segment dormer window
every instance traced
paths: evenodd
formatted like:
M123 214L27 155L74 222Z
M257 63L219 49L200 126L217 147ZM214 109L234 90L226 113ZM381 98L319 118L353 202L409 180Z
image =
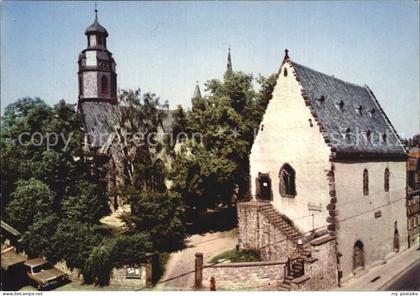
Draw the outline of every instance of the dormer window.
M362 111L363 107L360 105L356 105L355 108L356 112L358 115L362 115Z
M342 130L343 139L347 142L350 142L351 138L351 132L350 128L349 128Z
M372 117L374 116L375 111L376 110L372 108L368 110L369 116Z
M344 105L344 103L341 99L340 101L336 101L335 104L336 108L341 111L343 111Z
M325 97L326 96L322 95L318 98L315 99L321 103L323 103L325 101Z
M382 140L385 145L387 142L387 134L385 133L383 134L382 135Z
M371 140L371 132L369 129L366 133L366 140L370 142Z

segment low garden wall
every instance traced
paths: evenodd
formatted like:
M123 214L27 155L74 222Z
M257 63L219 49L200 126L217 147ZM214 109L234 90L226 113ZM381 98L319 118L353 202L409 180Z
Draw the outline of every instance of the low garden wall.
M138 289L146 287L146 269L144 264L135 270L128 267L118 268L114 268L111 275L109 285L115 286L119 286L130 287ZM75 280L83 281L83 277L80 274L79 270L75 268L75 269L71 270L66 266L65 262L60 262L55 265L56 267L69 275L70 279Z
M275 290L278 285L284 280L284 267L287 261L286 258L274 261L248 262L211 264L205 265L203 271L203 288L209 290L211 276L215 279L216 290Z

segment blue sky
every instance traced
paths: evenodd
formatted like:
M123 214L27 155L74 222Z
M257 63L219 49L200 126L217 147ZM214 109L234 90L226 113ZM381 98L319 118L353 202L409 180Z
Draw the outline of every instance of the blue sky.
M367 84L374 92L396 128L404 137L419 133L419 4L414 1L400 2L273 2L98 2L99 21L109 32L108 47L117 62L118 84L120 88L139 88L156 93L173 107L179 104L189 107L196 80L200 82L202 89L204 82L212 78L221 78L225 70L228 46L232 48L233 68L249 73L267 75L277 71L283 58L285 48L289 49L289 56L297 62L320 71L357 84ZM77 59L79 52L87 46L84 31L93 21L94 2L35 2L1 2L1 97L2 107L24 96L38 96L52 104L63 98L69 102L77 102Z

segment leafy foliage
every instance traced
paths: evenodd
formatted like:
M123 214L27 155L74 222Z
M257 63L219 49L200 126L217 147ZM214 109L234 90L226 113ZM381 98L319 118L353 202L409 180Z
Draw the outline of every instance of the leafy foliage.
M22 245L29 256L44 256L53 262L65 259L69 267L82 269L93 248L99 245L104 238L104 233L100 231L99 219L108 212L105 195L105 185L94 177L95 165L83 157L82 149L84 136L81 127L81 123L74 106L61 101L52 108L38 98L24 98L6 107L4 115L1 119L1 132L0 145L2 149L1 158L2 204L5 208L5 220L22 232ZM31 142L31 136L38 132L37 141Z
M112 244L108 243L109 244L102 244L96 247L94 247L86 261L84 268L82 272L87 283L93 283L103 286L109 284L111 273L113 268L111 256Z
M51 213L54 196L54 193L49 189L47 185L36 179L32 178L28 181L22 180L17 181L17 189L11 194L12 200L9 204L6 211L10 222L20 231L24 231L37 220L41 219L49 213Z
M184 132L189 135L189 141L184 142L184 147L177 153L170 173L174 190L180 193L186 204L190 206L188 213L200 211L220 205L231 205L235 188L239 187L239 196L247 196L249 188L249 166L248 157L261 120L270 99L277 77L273 75L266 79L261 76L255 81L261 86L258 92L254 90L253 84L255 80L252 75L230 71L224 76L224 81L214 79L207 82L206 87L209 94L206 98L193 98L192 110L184 114L182 109L177 109L174 116L175 121L174 125L177 133ZM201 140L198 144L195 135L201 134Z
M176 248L181 244L186 232L184 225L184 205L179 194L172 192L140 192L138 195L133 197L131 201L131 216L127 217L128 224L132 226L132 230L136 232L146 231L150 235L150 239L152 243L153 250L166 251Z
M145 262L146 258L146 253L153 250L149 235L145 233L136 233L131 235L125 234L117 237L114 244L111 252L111 256L114 266L119 267L127 265L137 265Z

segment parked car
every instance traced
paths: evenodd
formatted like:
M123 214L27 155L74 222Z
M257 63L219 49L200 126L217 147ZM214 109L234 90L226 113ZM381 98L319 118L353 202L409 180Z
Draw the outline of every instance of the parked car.
M41 290L50 287L54 286L63 282L67 282L69 279L68 275L55 267L47 261L41 258L34 258L26 260L24 264L26 269L27 274L31 283L35 285L38 290Z

